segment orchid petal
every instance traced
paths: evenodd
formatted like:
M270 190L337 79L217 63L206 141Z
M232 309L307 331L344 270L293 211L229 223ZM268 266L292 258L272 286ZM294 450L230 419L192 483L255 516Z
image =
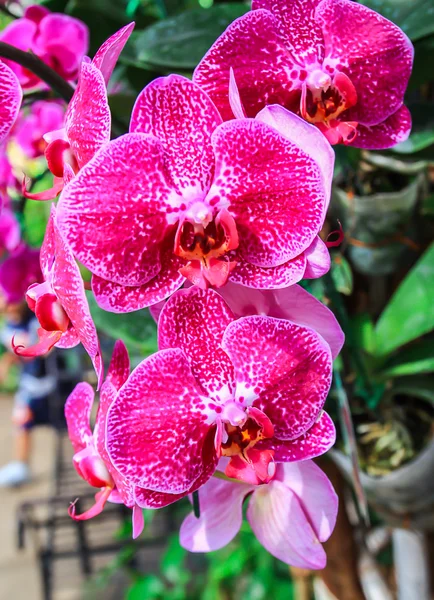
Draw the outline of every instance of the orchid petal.
M119 30L103 43L96 53L92 61L93 65L101 71L106 85L107 86L118 59L134 28L135 23L130 23Z
M315 458L325 453L334 445L336 438L336 430L333 422L327 413L323 412L319 418L309 430L294 440L282 441L275 438L269 440L265 440L258 445L259 449L264 448L274 450L274 458L276 462L297 462Z
M117 340L114 347L106 379L113 385L116 390L119 390L128 378L130 371L130 362L127 348L122 340Z
M252 10L265 9L270 11L275 16L278 29L287 50L292 55L294 62L303 65L316 64L322 61L324 54L324 41L321 29L315 19L315 10L321 0L253 0L252 5Z
M196 380L208 395L219 398L222 402L230 397L234 387L234 379L233 368L228 356L220 347L225 329L233 320L233 314L219 294L212 290L204 291L194 286L187 289L178 290L167 302L160 315L158 332L160 349L169 348L179 348L183 350L189 362L191 370Z
M166 214L174 194L177 202L178 198L167 179L162 146L155 138L141 134L127 134L105 145L65 188L59 201L57 215L59 227L77 258L96 275L104 279L126 286L139 286L149 281L160 272L160 243L166 232L167 225Z
M22 345L15 345L13 338L12 341L12 347L14 352L19 356L32 358L46 354L60 339L62 335L62 331L47 331L41 328L37 329L38 342L28 348Z
M236 284L240 284L249 288L254 288L263 290L284 288L291 286L299 281L303 278L306 267L306 263L305 252L298 257L278 266L268 268L256 266L242 260L239 261L231 272L229 279Z
M78 163L79 167L84 167L100 148L110 140L111 117L107 99L107 93L104 78L98 68L90 63L82 62L79 84L68 107L65 118L65 127L69 143Z
M343 114L342 119L346 121L356 121L366 125L374 125L383 121L392 114L401 106L411 71L414 51L411 42L399 27L366 6L346 0L322 0L316 10L316 20L322 28L325 41L326 56L332 60L337 69L349 77L357 92L357 104Z
M180 540L181 546L192 552L206 552L220 549L229 543L239 531L242 523L242 506L245 497L254 487L241 483L233 483L213 478L199 490L200 514L199 519L191 512L183 522L180 529Z
M329 252L326 245L318 235L311 244L305 251L306 263L306 269L304 275L304 279L312 279L321 277L329 271L331 265Z
M357 135L354 141L348 145L361 148L378 149L387 149L407 139L411 131L412 121L410 112L403 104L398 110L381 123L371 126L367 126L359 124L357 128Z
M75 329L71 328L62 334L62 336L60 339L55 345L58 348L69 349L74 347L81 343L80 339Z
M283 483L274 479L269 485L257 486L250 500L247 512L247 518L255 535L268 552L280 560L295 567L311 569L319 569L324 568L326 561L326 556L296 494Z
M229 70L232 66L243 106L248 117L253 117L267 104L279 103L284 104L291 103L291 94L295 99L300 83L287 76L295 64L285 47L284 41L278 32L279 22L268 10L254 10L235 20L225 31L206 54L194 72L194 81L204 89L217 107L223 119L228 120L233 118L228 92L230 83Z
M111 487L107 486L102 490L95 495L95 503L89 510L84 513L77 515L75 511L75 503L72 503L69 508L68 513L70 517L77 521L87 520L94 517L98 515L102 512L107 501L112 491Z
M74 449L74 452L77 453L87 447L92 439L92 432L90 428L90 417L94 399L94 390L88 383L82 382L77 385L67 399L65 405L65 414L68 431L68 435Z
M316 332L288 321L262 316L241 317L229 325L224 335L222 346L229 356L234 366L237 385L237 393L243 394L245 401L253 401L253 406L263 411L270 419L275 429L275 437L284 440L294 439L307 431L317 419L325 401L331 384L332 364L330 348Z
M229 211L236 221L240 240L239 255L252 264L264 267L278 266L296 257L308 247L322 227L326 198L320 170L316 162L295 144L266 124L250 119L241 119L222 124L214 133L212 140L216 155L216 178L208 194L209 198L218 197L221 203L227 202Z
M64 182L62 178L54 177L54 182L52 187L48 189L41 192L35 193L28 192L26 186L26 181L24 178L22 185L22 192L24 197L33 200L40 201L44 201L51 200L55 199L62 190L64 186Z
M179 269L185 264L184 260L178 257L173 254L173 249L169 247L168 251L162 252L161 257L161 271L152 279L147 283L141 286L134 287L124 286L103 279L93 275L92 282L92 289L99 306L108 312L123 313L134 311L147 307L168 297L180 287L186 279L179 273Z
M5 64L0 61L0 142L2 142L8 135L18 116L22 99L22 90L19 82L14 72Z
M319 541L324 542L328 539L333 531L336 522L338 507L338 498L330 481L320 468L312 461L291 464L287 463L278 466L276 473L276 478L284 483L290 490L296 494L305 513Z
M221 121L218 111L204 91L187 78L173 74L166 77L157 78L147 85L138 97L132 112L130 131L153 135L160 141L165 150L165 166L169 171L176 187L182 191L184 199L198 200L208 189L212 180L214 169L214 155L210 137Z
M233 69L234 68L230 67L229 74L229 101L231 108L235 118L247 118L241 100Z
M332 311L300 286L295 285L279 290L255 290L229 282L219 291L222 296L236 316L239 317L258 314L287 320L314 330L321 335L331 348L333 359L339 354L344 342L344 334Z
M71 251L61 235L53 218L55 249L55 261L53 271L53 288L61 304L68 316L81 342L91 358L98 378L98 388L101 384L103 375L103 365L97 333L89 308L80 271Z
M266 107L257 114L256 119L274 128L281 134L294 143L315 160L321 171L323 179L323 184L326 195L326 201L324 209L326 213L330 201L335 157L333 149L324 136L317 128L286 109L282 106L276 105Z
M161 350L140 363L120 390L109 410L107 422L107 448L115 468L130 481L136 485L156 491L174 494L187 491L205 469L214 469L218 458L213 447L214 427L208 423L203 401L185 355L178 349ZM189 460L185 460L188 452Z
M132 525L133 531L132 535L133 539L137 539L143 531L145 523L144 520L143 510L136 504L132 510Z

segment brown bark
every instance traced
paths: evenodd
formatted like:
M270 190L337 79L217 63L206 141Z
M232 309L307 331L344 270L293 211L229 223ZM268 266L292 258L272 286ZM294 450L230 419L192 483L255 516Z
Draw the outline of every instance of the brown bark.
M365 600L358 574L357 564L358 558L358 550L355 542L353 529L346 512L344 496L345 482L337 467L331 460L325 458L317 461L332 483L339 498L339 509L336 526L332 535L323 545L327 555L327 566L319 574L330 591L338 600Z

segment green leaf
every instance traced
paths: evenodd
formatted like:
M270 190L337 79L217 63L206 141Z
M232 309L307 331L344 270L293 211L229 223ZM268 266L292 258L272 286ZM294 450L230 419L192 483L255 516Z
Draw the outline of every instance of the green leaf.
M134 35L135 60L134 64L160 68L190 71L195 68L209 48L233 20L248 11L248 5L240 3L233 3L229 4L217 4L208 9L195 9L184 12L174 17L163 20Z
M162 581L157 577L153 575L149 575L134 583L129 589L127 593L126 600L156 600L164 597L165 593L165 587Z
M422 340L402 350L395 356L384 364L380 374L386 377L407 375L434 372L434 342L431 338L427 340Z
M393 296L378 320L375 330L376 340L376 355L381 356L388 354L404 344L410 342L434 329L434 242L410 271Z
M351 295L353 287L353 277L350 265L343 255L339 254L334 254L332 259L331 270L331 274L337 290L344 295Z
M394 395L403 394L425 400L433 405L434 405L434 377L430 376L426 376L422 377L418 376L401 377L396 381L391 389L391 393Z
M51 207L49 203L30 200L27 200L24 208L24 227L26 240L29 245L35 247L40 247L44 238L46 228L49 217ZM50 178L44 178L32 187L32 193L38 192L47 188L51 187Z
M98 306L94 297L91 293L87 293L90 308L93 319L97 328L102 331L107 335L115 339L122 339L126 344L131 346L142 354L148 355L158 350L157 343L156 325L147 309L142 310L129 313L118 314L107 312L102 309Z
M432 0L361 0L361 3L378 12L396 24L414 41L430 34L434 32L434 5Z
M179 534L175 533L170 538L167 549L163 556L160 564L161 572L171 584L175 585L181 583L187 583L185 576L188 575L184 567L187 551L180 545L179 538Z
M422 201L421 208L421 213L424 215L428 215L433 216L434 214L434 194L431 194L431 195L424 197Z
M375 351L375 337L374 324L369 314L365 313L360 313L351 319L351 327L354 343L368 353L372 355Z

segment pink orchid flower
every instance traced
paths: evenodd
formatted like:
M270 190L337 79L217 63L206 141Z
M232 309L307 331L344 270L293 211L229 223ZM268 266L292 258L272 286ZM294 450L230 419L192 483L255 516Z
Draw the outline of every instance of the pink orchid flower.
M10 252L16 249L19 244L21 239L20 226L13 212L8 208L4 208L0 215L0 258L5 251Z
M25 298L25 294L29 286L40 280L42 276L39 261L39 251L28 247L25 243L20 243L14 250L0 265L0 291L4 297L7 303L13 304L22 302ZM0 220L4 218L5 209L0 216Z
M138 537L143 530L144 524L142 511L135 502L134 495L134 488L113 466L110 460L105 447L105 429L107 412L118 390L128 378L130 367L128 353L126 348L122 341L117 341L114 348L113 354L106 378L101 388L99 405L93 433L90 428L90 418L94 397L93 388L86 382L78 384L69 397L65 405L65 413L69 436L75 452L73 463L79 475L92 486L101 489L96 495L94 506L84 513L77 515L75 509L75 502L70 506L69 513L74 520L85 520L93 517L101 513L107 501L121 503L133 510L132 520L133 526L133 538Z
M26 183L23 184L23 194L28 198L36 200L50 200L55 198L63 188L75 175L94 155L100 148L110 140L111 116L107 96L107 85L118 58L134 27L133 22L114 34L100 47L92 61L86 59L82 62L78 85L66 111L64 128L45 131L44 139L46 143L45 155L49 169L54 177L54 184L52 188L39 193L33 194L26 191Z
M338 499L328 478L312 461L277 465L275 477L269 483L257 486L231 482L212 478L199 491L200 507L200 518L191 514L184 520L180 532L181 545L188 550L194 552L206 552L222 548L233 539L241 527L243 516L242 508L244 500L249 496L247 518L253 531L260 542L273 556L292 566L310 569L323 569L326 564L326 555L320 543L326 541L330 536L335 526L338 506Z
M63 106L57 102L49 101L36 101L31 107L29 114L23 116L18 122L14 132L14 139L28 158L36 158L44 155L47 145L44 136L47 132L60 129L62 127L65 114Z
M264 316L249 316L236 319L220 295L211 289L206 291L195 286L175 292L163 309L159 319L159 352L139 364L119 391L109 410L107 420L107 449L114 467L136 486L164 494L184 495L200 488L214 472L221 455L230 459L225 471L227 475L255 484L272 480L275 470L274 462L303 460L317 456L328 450L334 442L335 432L331 419L322 410L331 382L332 357L328 344L313 330L285 320ZM147 506L143 498L139 504Z
M18 116L22 99L22 90L19 82L13 71L4 63L0 61L0 144L4 141L9 134Z
M329 200L334 157L331 147L317 129L288 111L276 118L264 113L256 119L242 119L223 124L216 108L201 89L189 80L177 75L153 80L140 94L133 110L129 133L105 145L61 194L58 210L59 227L79 260L93 273L93 291L101 307L113 312L128 312L156 303L172 294L186 279L203 288L223 286L228 279L251 287L264 288L286 287L306 276L318 276L329 270L328 250L319 237Z
M58 13L52 13L45 7L38 5L33 5L26 9L23 17L15 20L6 27L0 34L0 41L8 43L24 51L28 51L33 53L68 81L73 81L77 79L81 62L88 49L88 42L89 34L87 26L81 21L70 16ZM23 89L35 87L41 83L38 77L25 68L12 61L5 61L16 74Z
M103 367L97 334L89 309L79 268L70 250L58 230L55 217L55 208L53 205L40 255L40 265L45 282L30 286L26 294L26 299L30 309L35 312L41 326L38 330L39 340L36 344L28 348L12 343L15 353L20 356L31 357L38 356L46 353L54 346L65 348L71 348L81 342L91 358L100 384L102 377Z
M228 92L231 67L238 86L241 102L248 116L254 116L266 105L282 105L317 126L332 144L343 143L363 148L388 148L408 137L411 126L411 116L403 101L413 61L413 47L406 35L395 25L371 9L349 0L253 0L252 11L233 22L207 53L195 71L194 79L212 98L225 120L233 118Z

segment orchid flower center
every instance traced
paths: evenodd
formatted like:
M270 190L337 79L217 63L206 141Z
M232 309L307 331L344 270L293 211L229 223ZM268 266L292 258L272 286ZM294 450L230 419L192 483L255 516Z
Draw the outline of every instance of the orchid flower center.
M63 139L56 139L50 142L49 142L45 150L45 155L49 169L54 176L61 178L63 177L65 164L69 165L76 174L79 169L78 164L70 145L68 141Z
M224 208L214 218L205 205L200 205L194 212L190 210L186 214L184 220L179 223L175 239L175 254L189 262L179 271L193 283L203 288L211 286L220 287L226 283L230 270L235 266L234 262L229 261L225 255L238 247L238 236L235 222L232 216Z
M248 418L242 426L234 426L228 423L224 425L227 436L227 440L221 444L221 448L222 456L226 456L229 457L237 455L241 455L244 460L248 461L248 450L254 446L259 441L271 437L264 432L265 427L252 418ZM269 425L272 427L271 422Z
M321 69L315 69L308 76L303 86L300 104L300 113L305 120L318 126L332 144L343 142L348 143L355 139L357 132L357 122L338 121L337 119L344 111L357 104L357 93L354 86L348 76L343 73L337 72L332 76Z

